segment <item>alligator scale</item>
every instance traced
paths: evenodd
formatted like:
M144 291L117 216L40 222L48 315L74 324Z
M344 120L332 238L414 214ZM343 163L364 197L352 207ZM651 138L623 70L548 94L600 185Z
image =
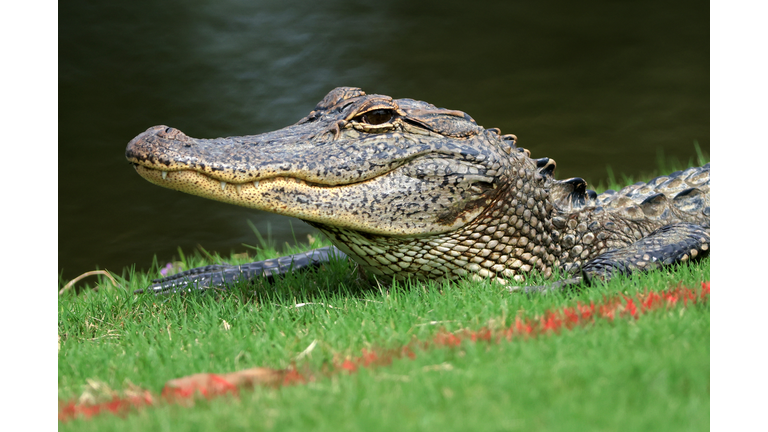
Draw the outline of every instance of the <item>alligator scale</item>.
M189 283L200 286L223 285L238 279L259 277L324 262L333 254L350 257L368 273L386 278L453 279L462 277L491 278L503 284L518 284L534 271L549 277L557 267L577 280L606 279L617 273L646 270L708 255L710 230L709 164L598 195L581 179L555 180L555 161L549 158L531 159L529 151L517 146L515 135L502 135L498 129L485 129L462 111L443 109L421 101L368 94L357 88L335 88L304 118L292 126L259 135L198 140L167 126L154 126L130 141L125 155L142 177L157 185L224 202L299 218L324 232L335 246L282 258L237 266L217 265L194 269L155 282L150 289L156 292L186 289Z

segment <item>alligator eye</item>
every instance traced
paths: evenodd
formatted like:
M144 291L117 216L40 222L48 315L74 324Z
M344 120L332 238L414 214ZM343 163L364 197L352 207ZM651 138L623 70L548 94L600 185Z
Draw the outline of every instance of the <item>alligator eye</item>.
M390 109L378 109L376 110L372 110L354 118L356 121L372 125L378 125L386 123L392 120L395 115L395 111Z

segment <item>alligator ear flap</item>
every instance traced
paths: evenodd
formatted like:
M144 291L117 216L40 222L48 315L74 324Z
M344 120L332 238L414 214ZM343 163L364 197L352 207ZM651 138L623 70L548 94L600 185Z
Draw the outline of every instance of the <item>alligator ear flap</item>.
M417 125L444 136L461 138L473 136L478 134L486 129L478 125L472 118L462 111L443 109L429 110L409 110L404 120Z

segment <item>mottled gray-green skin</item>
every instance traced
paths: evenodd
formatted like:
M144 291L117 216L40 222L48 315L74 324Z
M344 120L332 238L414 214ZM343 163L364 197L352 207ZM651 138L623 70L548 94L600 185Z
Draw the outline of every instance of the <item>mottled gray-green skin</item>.
M309 115L290 127L259 135L204 140L191 138L177 130L162 125L151 128L131 141L125 154L142 176L159 185L218 200L301 218L325 233L334 244L372 274L396 278L453 279L464 276L521 282L533 270L549 277L555 268L590 277L651 268L706 255L709 250L709 164L599 195L586 189L586 183L579 178L560 181L553 179L554 161L547 158L531 159L528 151L516 146L516 137L481 127L464 112L438 108L425 102L365 94L361 89L344 87L331 91Z

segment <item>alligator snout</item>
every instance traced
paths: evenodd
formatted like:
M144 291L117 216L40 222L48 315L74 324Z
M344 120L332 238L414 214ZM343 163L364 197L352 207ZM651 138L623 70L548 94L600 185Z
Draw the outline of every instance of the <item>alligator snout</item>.
M138 135L130 141L126 149L126 157L130 160L134 161L139 160L152 160L168 151L168 149L177 147L189 147L191 140L188 136L179 130L165 125L159 125L148 128L145 132ZM180 146L178 142L182 142Z

